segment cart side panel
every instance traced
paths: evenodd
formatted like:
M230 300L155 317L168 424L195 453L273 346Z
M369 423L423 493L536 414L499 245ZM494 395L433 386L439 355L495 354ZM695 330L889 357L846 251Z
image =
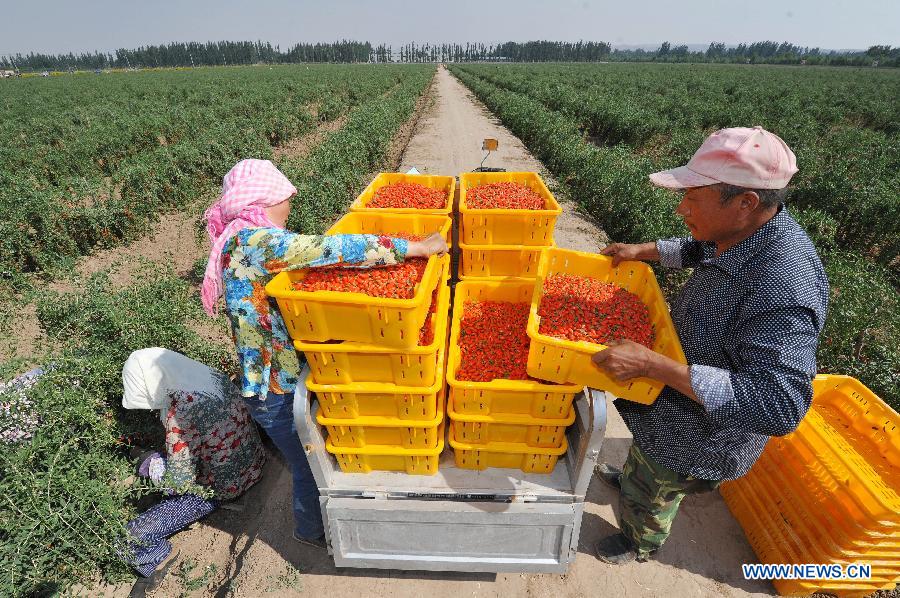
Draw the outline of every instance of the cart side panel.
M570 549L577 510L584 505L545 503L507 503L405 500L364 500L356 498L331 498L326 505L335 564L340 567L443 571L564 573L573 557Z

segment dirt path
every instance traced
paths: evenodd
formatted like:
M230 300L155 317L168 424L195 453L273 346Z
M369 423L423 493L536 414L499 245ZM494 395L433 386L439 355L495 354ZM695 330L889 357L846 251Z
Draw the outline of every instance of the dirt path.
M615 530L617 495L596 480L589 490L578 557L566 575L468 574L338 569L324 552L300 546L291 539L290 478L280 461L271 461L264 481L248 494L244 512L222 511L171 539L181 562L190 562L194 569L184 575L169 574L154 596L178 595L186 591L187 580L198 578L210 564L207 589L190 595L232 596L299 595L420 597L495 596L739 596L770 594L773 590L768 583L743 581L739 564L754 561L754 554L718 494L686 498L670 539L653 562L614 567L601 564L592 554L594 542ZM400 161L402 171L414 166L428 173L457 174L478 165L483 137L499 138L500 149L487 164L513 169L547 171L472 95L445 70L440 68L431 91L434 100L426 108ZM595 252L606 238L597 225L577 215L569 203L555 230L558 245ZM612 406L602 458L619 465L624 461L631 437ZM111 595L127 595L127 587L109 588Z

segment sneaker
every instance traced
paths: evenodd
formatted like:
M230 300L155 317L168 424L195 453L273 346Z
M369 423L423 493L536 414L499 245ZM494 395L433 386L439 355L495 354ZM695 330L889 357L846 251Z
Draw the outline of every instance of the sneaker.
M619 533L602 538L597 544L596 549L597 557L602 561L608 564L619 565L635 561L641 561L646 559L638 559L638 555L630 541L623 534Z
M607 463L598 463L594 469L594 474L604 482L609 485L617 489L621 490L621 482L622 470Z
M293 532L293 536L294 540L301 544L312 547L322 549L327 549L327 545L326 538L324 534L318 538L312 539L304 538L300 536L295 532Z

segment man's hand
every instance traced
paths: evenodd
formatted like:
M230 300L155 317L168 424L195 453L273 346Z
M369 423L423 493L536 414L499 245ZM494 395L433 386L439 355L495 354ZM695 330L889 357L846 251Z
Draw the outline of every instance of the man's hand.
M442 255L448 252L448 246L444 237L440 232L434 232L425 239L421 241L410 241L408 244L407 257L428 257L435 254Z
M600 251L600 254L612 257L614 267L618 266L622 261L635 260L659 260L659 254L655 242L649 242L651 243L635 244L615 243L608 245Z
M593 363L603 369L617 381L622 382L638 377L644 377L649 375L653 362L657 355L656 353L644 346L629 340L613 340L608 343L607 348L593 355L592 359Z

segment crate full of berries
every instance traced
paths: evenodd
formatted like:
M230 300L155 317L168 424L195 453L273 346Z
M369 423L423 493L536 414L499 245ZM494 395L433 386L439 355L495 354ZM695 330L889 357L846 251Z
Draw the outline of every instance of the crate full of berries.
M350 341L406 349L417 346L422 328L426 323L434 292L441 275L449 260L449 256L433 257L409 259L398 265L366 269L341 267L331 267L284 271L275 276L265 287L266 293L275 299L291 336L294 340L323 342L330 341Z
M389 212L408 214L432 214L449 216L452 212L456 185L455 178L451 176L393 173L379 173L350 206L350 212L379 213Z
M593 363L591 357L612 340L626 339L643 345L684 365L686 360L661 290L651 267L642 262L626 261L613 268L611 258L596 254L551 248L543 253L538 269L526 331L530 339L527 373L537 378L560 383L578 384L608 391L618 397L645 404L654 402L664 385L648 378L637 378L624 382L618 382Z
M534 172L500 172L490 173L474 172L460 174L460 243L479 246L498 245L548 246L552 244L555 223L562 211L560 206L539 175Z

